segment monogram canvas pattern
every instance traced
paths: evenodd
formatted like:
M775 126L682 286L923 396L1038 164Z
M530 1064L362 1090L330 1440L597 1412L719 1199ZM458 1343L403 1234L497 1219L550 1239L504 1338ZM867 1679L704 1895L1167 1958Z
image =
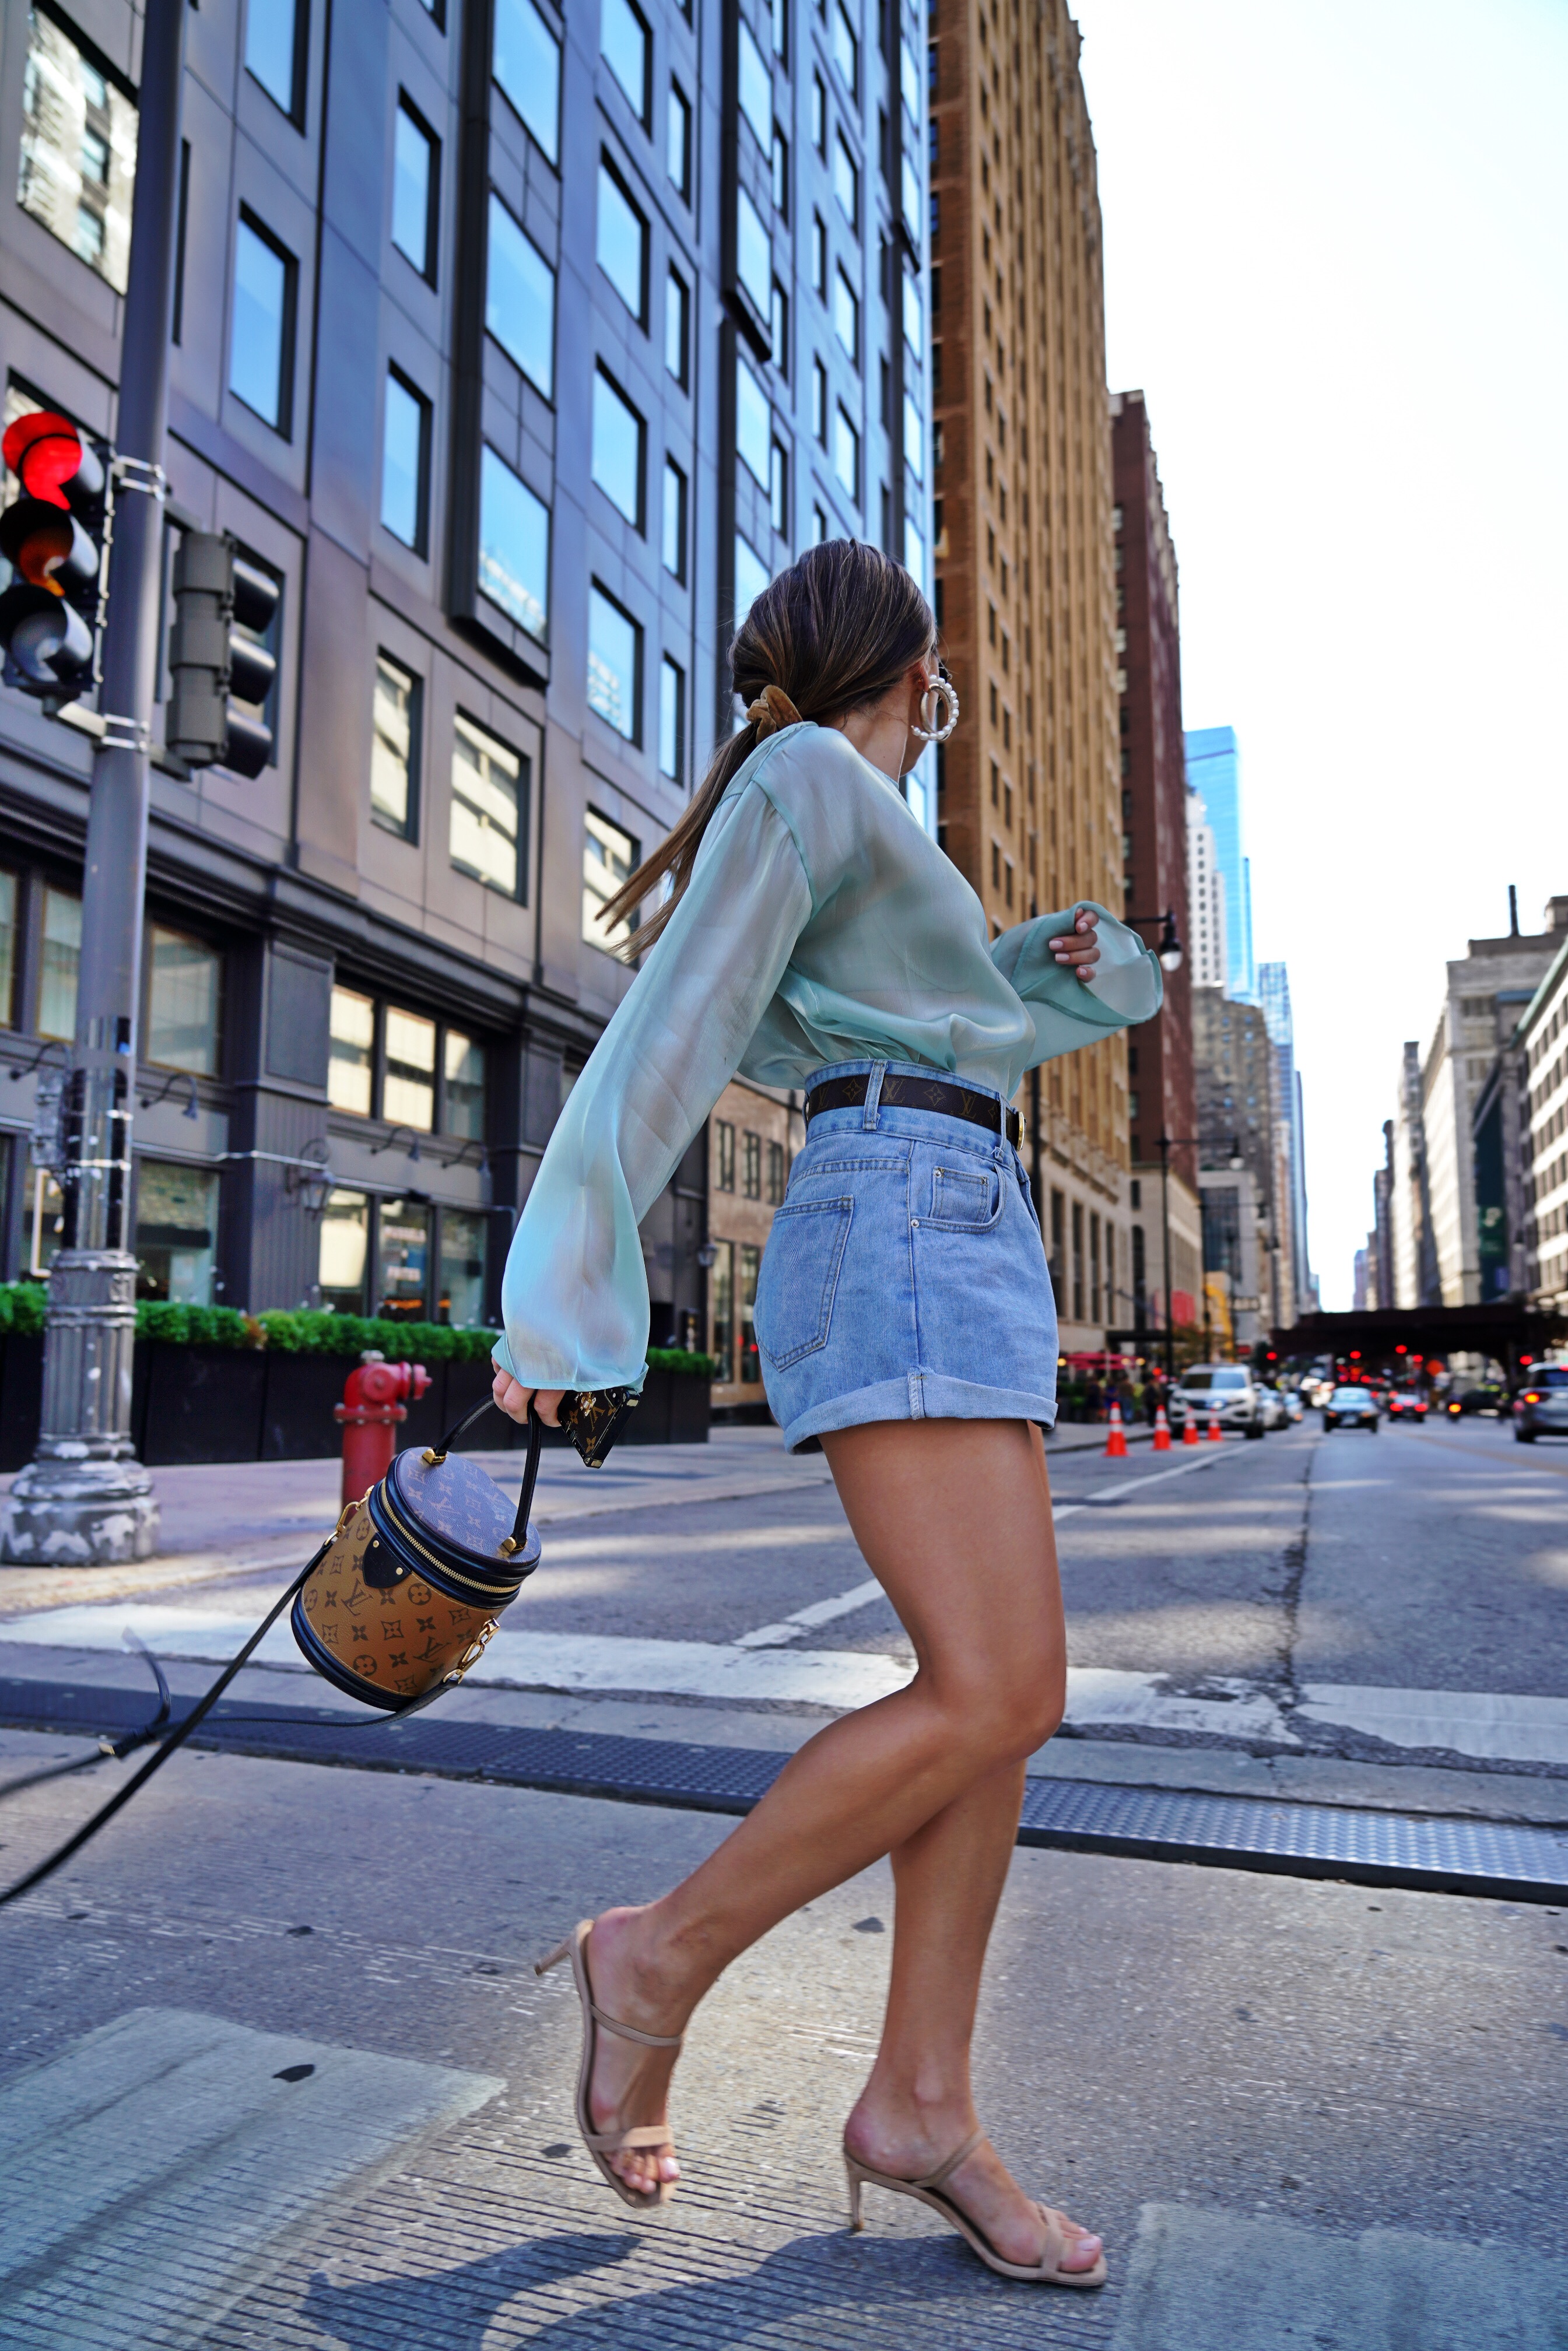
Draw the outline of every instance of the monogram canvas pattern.
M379 1552L385 1548L363 1499L301 1593L296 1604L342 1687L365 1686L363 1694L382 1705L422 1695L462 1662L476 1643L487 1640L495 1624L487 1610L455 1602L415 1573L406 1572L389 1582Z
M629 1389L622 1387L598 1391L577 1392L567 1395L559 1409L559 1425L567 1434L587 1467L601 1467L637 1400Z
M460 1455L449 1455L436 1466L427 1466L419 1449L409 1447L396 1456L388 1480L398 1513L437 1549L449 1549L492 1573L504 1569L499 1546L512 1532L517 1506L482 1469Z

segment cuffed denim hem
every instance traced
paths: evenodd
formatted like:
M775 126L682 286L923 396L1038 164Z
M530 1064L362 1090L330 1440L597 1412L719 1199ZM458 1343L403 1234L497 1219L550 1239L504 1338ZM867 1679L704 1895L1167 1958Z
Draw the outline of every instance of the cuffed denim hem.
M800 1451L807 1440L838 1429L877 1422L938 1418L1030 1420L1049 1430L1056 1424L1057 1404L1054 1396L992 1387L913 1370L904 1379L883 1381L831 1397L803 1413L783 1428L786 1451Z

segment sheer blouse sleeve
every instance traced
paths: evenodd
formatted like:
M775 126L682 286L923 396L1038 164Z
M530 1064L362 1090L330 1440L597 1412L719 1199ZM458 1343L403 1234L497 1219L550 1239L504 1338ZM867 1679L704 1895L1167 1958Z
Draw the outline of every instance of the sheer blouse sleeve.
M1002 933L991 946L991 959L1032 1015L1036 1044L1025 1065L1033 1066L1092 1041L1094 1038L1153 1018L1163 1002L1163 975L1157 957L1132 931L1094 902L1082 901L1062 911L1047 914ZM1049 943L1070 933L1079 910L1087 905L1099 915L1100 960L1092 982L1082 982L1071 967L1057 964Z
M549 1143L514 1236L502 1286L504 1333L494 1359L527 1386L583 1389L642 1384L649 1324L649 1292L639 1226L734 1072L779 981L813 905L810 882L792 833L761 789L744 789L710 823L688 889L575 1084Z

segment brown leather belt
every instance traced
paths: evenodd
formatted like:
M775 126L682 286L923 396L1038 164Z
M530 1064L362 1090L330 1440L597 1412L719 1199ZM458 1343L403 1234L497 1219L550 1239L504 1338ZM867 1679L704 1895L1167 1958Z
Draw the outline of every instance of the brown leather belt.
M1024 1124L1017 1108L1006 1107L1003 1128L1003 1108L995 1098L947 1081L911 1078L890 1071L883 1075L879 1100L883 1105L922 1110L963 1120L995 1133L1005 1131L1008 1142L1016 1149L1020 1145ZM824 1081L807 1092L804 1113L808 1124L820 1112L864 1105L870 1079L863 1074Z

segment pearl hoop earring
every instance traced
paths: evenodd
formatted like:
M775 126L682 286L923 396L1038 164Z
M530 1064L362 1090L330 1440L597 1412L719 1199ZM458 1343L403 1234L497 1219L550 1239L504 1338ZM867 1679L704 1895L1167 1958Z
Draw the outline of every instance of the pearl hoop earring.
M923 740L945 743L954 732L960 716L959 696L943 664L940 674L922 696L919 707L922 723L910 730ZM945 723L937 726L934 705L939 696L947 706Z

